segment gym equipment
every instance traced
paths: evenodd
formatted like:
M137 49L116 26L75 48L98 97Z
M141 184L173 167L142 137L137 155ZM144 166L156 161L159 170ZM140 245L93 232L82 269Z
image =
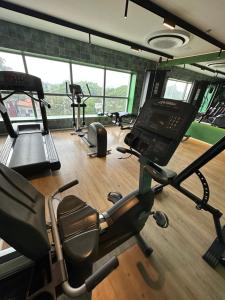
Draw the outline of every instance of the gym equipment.
M162 191L163 186L170 185L188 197L197 204L196 208L200 210L204 210L212 214L216 230L217 236L211 246L203 256L203 258L210 266L215 267L220 263L225 265L225 259L223 255L225 251L225 226L222 227L220 221L222 214L219 210L208 204L209 196L209 187L206 179L199 169L220 153L225 149L225 136L178 175L171 170L164 168L158 165L166 165L168 162L168 157L165 155L171 155L175 151L176 145L171 138L177 136L178 142L182 137L179 135L183 132L180 129L184 121L179 114L174 101L169 102L165 99L158 102L158 105L167 105L168 111L158 113L154 111L143 108L131 132L126 136L125 141L129 146L143 155L150 162L145 167L150 176L161 185L154 186L152 190L156 194ZM203 187L203 197L201 198L181 186L183 181L195 173L198 177ZM199 93L197 89L196 94L193 98L195 101L195 113L196 115L201 103L200 99L204 94L204 90L201 88ZM177 101L181 105L185 103ZM125 153L131 153L128 149ZM147 127L146 120L149 120ZM188 106L184 110L190 109ZM167 113L171 109L171 114ZM152 106L156 105L153 102ZM160 137L155 135L160 134Z
M112 123L121 127L119 128L122 130L128 129L132 129L132 128L137 117L137 115L132 113L124 112L114 112L110 113L105 114L112 119Z
M215 106L214 107L210 106L206 113L202 115L199 121L200 122L205 122L216 126L221 128L225 128L224 116L225 114L225 102L217 102Z
M225 129L225 113L221 114L218 115L218 116L213 119L212 124L213 126L217 126L217 127Z
M90 262L97 250L99 235L99 218L98 213L84 202L74 196L65 197L65 200L60 203L57 211L58 217L58 226L56 223L52 205L52 199L50 196L49 203L51 221L51 225L54 242L54 246L51 247L48 236L45 221L45 201L44 196L37 191L27 180L14 171L0 164L1 194L0 225L4 224L5 230L0 230L0 236L4 239L19 252L13 252L0 259L1 266L0 271L0 289L1 299L30 300L53 300L62 293L62 288L68 297L75 297L89 292L112 271L118 266L118 261L116 257L112 258L97 271L93 275L87 275L92 272ZM76 180L60 188L57 192L62 192L78 183ZM79 280L83 280L84 276L84 282L81 286L76 288L76 284L80 285ZM63 254L61 248L61 242L63 249ZM76 269L78 265L81 269Z
M10 93L4 97L0 96L0 112L6 128L8 132L8 137L2 149L0 157L0 162L25 176L33 175L47 169L56 170L60 169L60 164L53 140L49 131L45 106L51 107L44 99L44 94L41 80L37 77L25 73L10 71L0 71L0 90L6 92L10 91ZM4 101L16 93L22 93L27 95L36 102L39 102L41 115L42 119L42 123L27 123L15 125L11 123ZM37 93L37 98L33 97L33 95L27 93L27 91Z
M137 239L138 244L145 255L150 256L153 250L145 242L140 234L149 216L153 216L158 226L165 228L169 225L167 216L161 212L152 210L154 195L150 185L152 175L150 171L152 165L157 166L157 170L161 170L162 181L166 176L171 179L177 174L157 165L152 161L162 164L167 163L176 149L184 133L192 121L196 111L192 105L167 99L152 99L151 104L147 101L141 112L131 132L125 137L125 142L136 150L119 147L116 149L122 153L129 153L136 156L140 163L139 188L123 197L117 196L115 192L108 195L113 199L114 205L106 211L101 214L74 195L65 196L60 202L58 194L77 184L77 179L60 188L48 200L51 223L46 229L45 223L44 204L44 197L17 173L0 164L0 192L1 196L0 217L0 236L13 247L21 253L4 259L0 271L0 293L3 299L30 299L34 300L43 299L56 299L57 295L63 293L69 297L77 297L90 291L114 269L119 265L115 257L110 260L92 275L92 263L110 252L133 236ZM47 228L52 230L54 247L50 247L47 232ZM147 157L152 153L153 161ZM13 229L16 228L16 235Z
M88 98L87 96L82 102L82 98L84 98L84 95L80 85L74 84L70 84L69 87L72 97L68 93L68 85L66 82L66 89L67 95L70 99L72 101L71 105L73 113L73 121L74 133L83 139L83 140L89 147L93 148L93 151L87 154L91 157L104 157L112 151L107 150L107 132L104 126L99 122L94 122L87 126L87 132L81 131L86 128L85 125L85 114L86 102L91 96L90 90L88 84L87 87L89 94ZM82 127L80 119L81 112L81 107L82 109ZM76 107L77 109L77 120L76 117Z
M210 266L215 267L220 263L225 265L225 258L223 257L225 250L225 226L222 227L220 220L223 214L219 210L208 204L209 198L210 193L209 186L206 179L202 173L199 169L205 165L211 160L225 149L225 136L219 140L219 141L182 171L172 179L166 179L163 181L156 180L161 184L155 186L153 189L155 194L161 192L166 185L170 185L196 203L196 209L206 211L212 214L217 236L213 243L203 256L203 258ZM202 198L196 195L189 191L185 188L181 186L183 182L193 174L197 175L202 185L203 189L203 194Z
M206 100L208 100L209 101L204 101L203 105L204 106L200 108L200 113L197 119L199 123L202 122L208 123L208 124L222 128L225 128L225 96L224 81L222 81L216 80L218 81L214 81L210 84L205 96Z

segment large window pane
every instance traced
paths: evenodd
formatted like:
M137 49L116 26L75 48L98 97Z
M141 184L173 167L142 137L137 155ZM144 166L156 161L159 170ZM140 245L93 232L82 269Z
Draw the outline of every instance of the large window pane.
M0 52L0 71L12 71L25 72L22 57L21 55L8 53L2 52Z
M86 84L88 84L90 91L91 95L96 96L103 96L104 73L104 69L80 65L73 64L72 66L73 76L73 82L80 85L82 89L84 94L87 95L89 94Z
M45 100L51 105L51 108L50 109L46 108L47 114L49 116L71 116L72 114L71 101L67 96L63 96L49 95L50 96L45 96ZM40 117L40 110L39 105L37 102L36 108L38 117Z
M67 96L61 96L49 95L45 97L45 100L51 105L50 109L46 108L47 114L49 116L57 116L55 117L64 116L72 116L72 112L71 101ZM92 97L94 98L89 98L86 103L85 114L86 115L95 115L103 112L103 98ZM39 105L37 102L36 107L37 115L39 118L41 117ZM81 110L81 118L82 116L82 108ZM77 113L77 107L76 109L76 115Z
M8 112L9 116L12 120L15 119L22 118L20 119L30 118L34 118L34 113L31 99L26 95L21 94L14 94L6 100L4 102ZM2 97L4 97L7 95L3 94Z
M29 74L34 75L40 78L41 78L43 86L44 92L55 93L66 93L65 81L70 81L70 79L69 64L64 62L56 61L45 59L33 57L26 56L26 60L28 71Z
M115 97L128 97L130 80L130 74L126 73L118 72L116 71L106 70L106 88L105 92L106 96Z
M164 96L166 98L178 100L187 100L192 86L192 83L183 81L180 81L172 79L168 79Z
M113 98L106 98L105 101L105 111L106 113L113 112L126 112L127 110L127 99Z
M103 98L92 97L90 98L85 102L87 106L86 106L85 110L85 114L88 115L95 115L99 113L102 113L103 111Z

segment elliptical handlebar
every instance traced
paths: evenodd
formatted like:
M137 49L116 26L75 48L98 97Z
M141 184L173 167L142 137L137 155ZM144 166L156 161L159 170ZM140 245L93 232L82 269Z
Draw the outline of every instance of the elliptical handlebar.
M91 93L88 83L86 83L86 85L89 95L85 97L87 98L84 100L83 99L83 103L84 103L92 96Z
M36 98L27 92L22 90L20 91L14 91L4 97L1 97L1 101L3 101L7 99L11 96L17 93L20 94L24 94L28 96L32 99L37 102L42 103L50 109L51 107L51 106L46 100L42 99Z

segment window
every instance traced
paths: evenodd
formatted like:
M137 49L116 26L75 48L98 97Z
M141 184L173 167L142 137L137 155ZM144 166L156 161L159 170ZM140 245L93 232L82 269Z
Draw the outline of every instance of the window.
M83 91L85 97L89 97L89 90L91 95L86 102L86 115L96 115L103 112L126 111L127 107L130 85L131 74L119 71L109 70L102 68L76 64L72 64L65 62L26 55L22 55L3 52L0 52L0 70L8 70L24 72L27 70L28 74L34 75L40 78L42 82L46 100L51 105L51 109L47 109L47 115L51 117L72 116L71 100L67 97L66 90L66 82L70 83L72 78L74 84L79 84ZM9 112L10 118L32 119L41 117L39 103L32 100L28 96L16 94L5 101L6 106Z
M128 97L130 80L130 74L126 73L118 72L116 71L106 70L106 96L115 97Z
M96 96L103 96L104 75L104 69L86 66L73 64L72 66L73 76L73 82L80 85L85 95L88 95L89 93L86 85L88 84L91 94L91 95Z
M26 56L26 64L27 62L28 73L34 75L38 77L42 80L43 88L45 93L65 93L66 91L65 85L66 81L70 81L70 77L69 64L64 62L55 61L46 59L39 58Z
M73 76L73 82L80 85L84 94L85 95L89 95L89 93L88 88L89 88L91 96L95 96L90 98L85 102L87 106L85 110L86 115L90 115L104 112L103 111L103 97L102 99L104 92L104 69L80 65L73 64L72 66Z
M106 81L105 94L106 98L105 109L106 112L125 111L127 110L127 106L128 100L130 81L130 77L131 77L129 73L124 73L110 70L106 70Z
M25 70L22 57L21 55L15 54L10 53L0 52L0 71L12 71L25 72Z
M34 112L31 99L28 96L24 95L15 94L11 96L6 100L5 101L5 105L8 111L9 115L12 119L16 119L21 118L21 119L28 118L33 118L34 116ZM0 52L0 71L12 71L25 72L25 70L23 60L21 55L15 54L10 53ZM2 97L4 97L8 94L2 94Z
M192 83L183 81L181 81L174 79L168 79L164 96L164 98L174 99L178 100L182 100L187 101L192 85Z
M6 99L5 101L5 105L8 112L9 116L12 120L20 118L21 119L31 119L35 117L33 107L32 100L27 95L21 94L15 94ZM2 94L3 97L7 96L5 95L7 94Z

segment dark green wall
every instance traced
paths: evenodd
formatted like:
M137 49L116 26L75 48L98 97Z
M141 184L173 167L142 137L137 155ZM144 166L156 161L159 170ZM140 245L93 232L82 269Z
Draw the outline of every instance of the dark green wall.
M64 60L72 60L76 62L81 62L106 67L132 71L137 74L137 80L136 85L134 106L133 110L137 111L144 75L145 69L150 69L154 67L155 63L149 60L132 55L94 45L90 45L87 43L60 36L46 32L0 20L0 47L7 49L16 50L25 52L55 58L60 58ZM182 80L207 79L209 78L194 72L175 67L174 67L172 72L168 75Z
M194 80L211 80L211 77L205 75L201 73L199 73L186 69L182 67L171 67L170 70L172 71L167 73L167 77L170 77L183 80L186 81L192 82Z

